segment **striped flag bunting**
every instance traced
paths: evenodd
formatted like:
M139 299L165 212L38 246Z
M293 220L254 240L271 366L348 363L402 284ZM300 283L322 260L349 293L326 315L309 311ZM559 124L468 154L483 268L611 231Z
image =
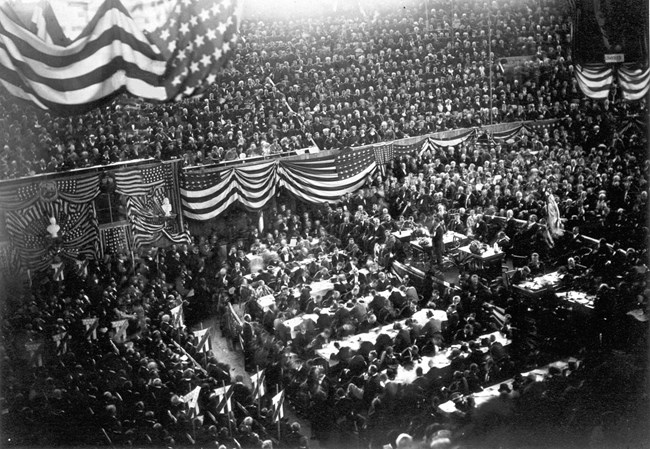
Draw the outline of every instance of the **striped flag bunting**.
M285 393L283 389L276 395L272 399L272 422L277 422L283 418L284 418L284 408L283 408L285 397Z
M115 173L116 193L126 196L127 214L131 227L131 232L134 248L140 248L146 245L152 245L164 237L168 239L173 243L190 243L190 236L185 232L179 232L180 224L175 217L168 218L162 208L163 200L168 197L170 204L177 204L177 184L174 171L178 168L178 163L160 163L149 167L133 169Z
M124 319L111 322L112 328L115 329L115 334L113 340L119 343L125 342L127 336L126 331L128 327L128 319Z
M435 147L443 147L456 146L469 139L473 137L477 131L474 127L470 129L465 129L450 131L439 133L440 137L434 136L429 137L428 141Z
M253 400L261 399L266 393L265 386L265 370L263 369L250 377L253 387Z
M417 153L421 150L423 145L427 143L428 138L420 138L416 142L408 144L403 144L393 143L393 154L394 158L400 158L404 156L408 156L413 155Z
M237 40L241 3L237 0L184 0L175 7L165 25L150 35L145 35L118 0L105 0L78 38L64 46L48 41L47 34L35 34L23 25L8 2L0 3L0 83L13 95L36 104L40 108L63 114L80 114L109 101L123 92L152 101L170 101L200 94L215 82L217 74L225 63Z
M197 386L189 393L181 397L182 401L188 405L190 419L199 415L199 406L198 401L201 390L201 386Z
M258 209L264 206L275 194L277 186L277 173L278 161L276 160L259 164L249 165L224 170L204 171L185 171L181 179L181 186L180 193L184 216L196 220L206 220L217 216L228 208L233 203L238 202L252 209Z
M175 328L181 328L181 329L185 327L184 322L184 316L183 311L182 304L180 304L170 310L172 322L172 326Z
M27 28L40 39L46 43L61 46L67 46L71 41L65 34L58 21L49 1L41 0L35 7L31 16L29 25Z
M25 345L25 349L29 355L29 359L31 367L39 367L43 366L43 358L42 354L43 344L42 342L26 342Z
M210 340L211 333L210 332L210 328L199 330L193 332L198 341L195 349L199 352L210 352L212 349L212 344Z
M85 328L85 333L86 339L91 340L97 340L97 330L99 323L98 318L85 318L81 320Z
M100 228L100 246L102 255L124 252L128 252L131 250L130 239L130 225L117 225L119 226L105 227Z
M6 221L7 231L13 244L19 253L24 266L33 270L45 270L50 267L55 253L63 258L73 262L80 258L97 259L99 250L97 221L92 201L78 204L59 200L52 202L37 201L22 209L10 210L6 212ZM58 240L55 242L47 231L51 216L55 218L57 223L60 227Z
M305 160L280 160L278 173L281 185L303 200L313 203L334 202L339 201L344 194L354 192L364 185L368 176L372 175L376 169L373 153L367 153L366 159L370 164L354 175L347 177L341 177L337 168L336 156L333 152L328 155L316 157Z
M620 86L624 97L626 100L631 101L639 100L647 96L650 85L650 68L643 69L639 68L635 68L624 65L619 68L618 73L619 86Z
M520 124L507 124L512 126L504 127L501 129L495 129L488 133L493 141L507 141L513 138L521 132L524 128L523 124L519 123Z
M229 385L214 389L214 392L219 399L219 401L216 407L216 412L226 414L232 412L232 397L234 390L232 385Z
M608 98L611 86L614 81L612 69L605 66L586 66L576 65L576 78L581 91L588 97L592 99L604 99Z
M427 138L428 139L425 139L420 148L420 150L418 154L420 157L428 151L431 155L435 155L436 151L436 149L432 143L431 139Z

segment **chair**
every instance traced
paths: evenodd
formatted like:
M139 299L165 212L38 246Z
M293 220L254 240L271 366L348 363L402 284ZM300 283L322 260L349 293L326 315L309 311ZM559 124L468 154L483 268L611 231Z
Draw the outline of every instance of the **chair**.
M528 259L528 257L519 255L512 254L511 256L513 265L513 268L519 268L527 265Z

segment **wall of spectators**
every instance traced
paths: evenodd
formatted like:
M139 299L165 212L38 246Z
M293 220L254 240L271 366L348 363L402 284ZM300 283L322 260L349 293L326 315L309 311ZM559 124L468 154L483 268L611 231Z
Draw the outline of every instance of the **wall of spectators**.
M60 118L17 103L5 94L1 113L0 172L4 179L141 158L183 159L186 165L200 165L261 155L277 154L314 145L324 149L360 145L493 122L570 116L591 131L593 125L645 111L644 103L597 103L586 100L576 86L570 52L569 16L562 1L524 1L518 2L498 1L476 7L472 2L428 2L428 12L420 2L411 1L397 9L391 2L363 3L356 12L344 7L302 20L260 16L253 12L242 24L242 37L232 59L209 93L201 98L173 104L152 105L124 99L82 116ZM499 57L528 54L533 58L511 73L498 70ZM488 40L490 36L493 56L492 100L490 101Z

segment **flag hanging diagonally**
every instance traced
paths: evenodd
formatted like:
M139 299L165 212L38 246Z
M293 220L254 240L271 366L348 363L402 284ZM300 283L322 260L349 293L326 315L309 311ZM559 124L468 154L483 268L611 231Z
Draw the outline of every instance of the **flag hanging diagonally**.
M210 328L206 328L198 331L194 331L194 335L198 338L198 342L195 349L199 352L207 352L211 351L211 345L210 336L211 338Z
M233 385L229 385L214 389L214 392L219 399L219 401L216 408L216 412L226 414L232 411L232 404L231 400L234 390L232 386Z
M200 94L216 80L216 76L236 44L241 8L241 0L182 0L173 10L165 26L148 36L142 31L119 0L105 0L79 37L66 46L50 43L27 29L12 11L9 3L0 3L0 82L8 92L17 97L31 102L41 108L61 114L80 114L109 101L123 92L152 101L169 101Z
M253 400L257 400L262 398L266 394L265 387L265 370L263 369L250 377L253 387Z

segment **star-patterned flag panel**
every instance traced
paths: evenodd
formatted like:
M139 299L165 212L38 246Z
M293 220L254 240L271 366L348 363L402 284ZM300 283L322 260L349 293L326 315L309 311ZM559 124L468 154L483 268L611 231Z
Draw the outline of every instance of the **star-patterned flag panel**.
M168 69L165 78L169 98L178 99L199 94L216 81L216 74L223 66L229 53L236 46L242 3L238 0L181 0L173 9L169 21L149 36L158 46L168 61Z
M340 179L345 179L350 178L359 174L369 167L370 165L375 163L375 153L372 147L364 147L364 148L352 150L342 150L336 157L335 162L337 171Z

